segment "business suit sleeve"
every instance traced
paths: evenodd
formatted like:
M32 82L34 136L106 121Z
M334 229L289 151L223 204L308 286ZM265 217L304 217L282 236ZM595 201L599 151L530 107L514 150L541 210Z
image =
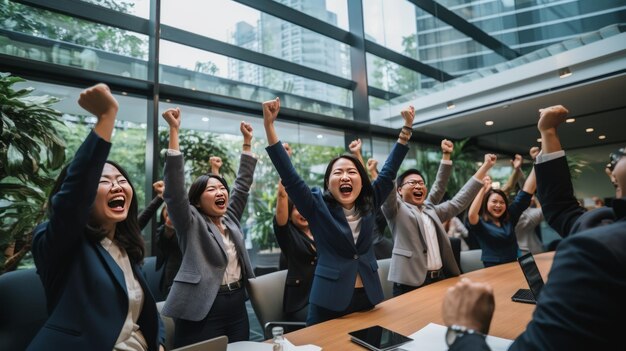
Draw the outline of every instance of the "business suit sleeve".
M182 153L175 155L167 155L164 171L164 178L165 188L163 193L163 197L167 206L169 217L176 231L181 249L185 248L187 243L187 235L192 223L196 218L192 216L187 192L185 188L184 171L184 161Z
M530 206L530 202L533 195L522 190L519 191L514 200L508 207L509 217L510 221L516 224L524 211Z
M239 221L242 216L247 203L247 200L249 195L250 187L253 181L253 176L257 161L253 156L246 154L241 154L240 163L237 177L235 180L234 185L230 197L227 211L231 216Z
M399 168L409 150L408 146L397 143L395 143L383 167L376 180L372 184L374 195L375 206L380 207L394 187L394 180L397 174Z
M297 173L290 159L280 141L275 144L265 148L273 164L279 175L289 197L294 203L299 212L307 219L313 218L317 204L310 189Z
M579 205L577 200L574 195L569 169L566 157L560 157L549 161L535 164L535 168L537 183L537 195L542 205L542 210L549 225L556 230L558 234L564 237L568 236L572 231L574 224L579 217L587 211Z
M52 283L65 267L64 263L73 258L74 250L82 239L89 217L90 210L96 196L99 180L110 150L111 144L100 137L92 130L81 145L67 169L67 173L59 190L52 198L50 205L52 209L52 215L48 221L38 226L34 231L32 251L39 271L42 275L45 284Z
M491 350L487 344L484 338L478 335L473 334L471 335L466 335L459 338L450 346L449 351L465 351L463 350L472 351L489 351Z
M386 219L391 219L395 217L398 211L398 204L400 200L398 198L399 196L397 192L397 186L394 180L392 191L391 190L381 207L381 211Z
M139 214L138 219L139 226L142 231L149 222L163 202L163 199L159 196L155 196L148 206Z
M441 162L438 169L437 175L426 201L436 205L440 203L445 193L446 188L452 171L452 164Z
M274 236L282 252L286 255L289 251L289 240L290 242L288 223L282 226L278 224L276 220L276 216L274 216L273 221Z
M571 237L560 244L555 256L548 280L542 291L532 320L528 325L525 332L515 341L510 350L591 350L614 349L618 345L623 345L623 321L626 304L624 297L626 290L626 242L623 229L626 223L623 219L620 222L586 231Z
M442 222L446 221L457 215L469 206L480 190L483 184L473 177L471 177L462 188L451 200L435 206L435 210L437 215Z

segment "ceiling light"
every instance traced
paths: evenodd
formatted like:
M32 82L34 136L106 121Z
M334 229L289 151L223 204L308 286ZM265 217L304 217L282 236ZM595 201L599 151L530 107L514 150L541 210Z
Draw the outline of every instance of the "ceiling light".
M203 117L202 120L204 122L208 122L209 120L209 118L207 117Z
M168 103L169 103L172 101L169 99L164 100Z
M571 123L575 122L575 119L573 118L569 118L564 121L567 123Z
M495 123L492 121L487 121L486 120L485 125L490 126L491 126Z
M605 135L601 135L597 137L599 138L598 139L602 140L606 139L606 136Z
M322 134L318 134L317 137L318 139L322 139L323 137L323 135Z
M448 110L453 109L456 107L454 103L455 102L450 101L445 105L448 107L446 107Z
M126 92L121 92L122 95L126 96L129 94Z
M571 69L570 71L569 67L567 67L560 69L558 72L560 78L565 78L571 76L572 74Z
M536 140L539 144L540 142L541 144L542 140L541 138L537 138Z
M594 128L587 128L585 131L588 133L590 133L594 131Z

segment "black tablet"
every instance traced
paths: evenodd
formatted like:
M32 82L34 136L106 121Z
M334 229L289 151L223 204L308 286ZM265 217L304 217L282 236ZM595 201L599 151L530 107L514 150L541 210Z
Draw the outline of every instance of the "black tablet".
M378 325L355 331L349 332L352 341L371 350L378 351L383 351L390 350L413 340L403 335L390 330Z

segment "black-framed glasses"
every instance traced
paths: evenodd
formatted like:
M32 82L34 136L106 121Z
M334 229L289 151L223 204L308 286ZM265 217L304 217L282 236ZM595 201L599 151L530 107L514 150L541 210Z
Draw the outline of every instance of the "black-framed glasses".
M420 186L424 186L426 184L422 181L414 180L409 180L409 181L402 183L400 187L404 187L403 186L408 184L409 186L414 187L419 184Z
M621 158L621 157L626 156L626 148L620 148L609 155L610 160L608 164L607 165L607 169L608 167L611 172L614 169L617 163Z

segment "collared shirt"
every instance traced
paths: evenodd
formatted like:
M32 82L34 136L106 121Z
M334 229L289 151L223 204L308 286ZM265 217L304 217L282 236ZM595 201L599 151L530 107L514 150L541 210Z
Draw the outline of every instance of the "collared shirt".
M237 251L235 244L231 239L230 231L227 227L223 225L224 231L222 237L226 250L227 257L228 261L221 285L237 282L241 279L241 269L238 258Z
M443 267L435 224L431 218L420 207L406 203L410 206L415 209L418 214L421 218L424 231L423 236L426 244L427 254L427 270L438 270Z
M360 214L356 211L356 207L352 207L354 208L348 209L343 208L343 211L346 217L346 219L350 227L355 245L360 234L361 226L361 218ZM363 283L359 274L357 273L355 284L355 288L359 288L363 287Z
M108 238L103 238L100 243L115 261L123 272L129 303L128 312L121 331L119 335L113 350L120 351L143 351L149 348L137 322L140 315L144 300L144 292L139 282L135 277L128 257L126 251Z

